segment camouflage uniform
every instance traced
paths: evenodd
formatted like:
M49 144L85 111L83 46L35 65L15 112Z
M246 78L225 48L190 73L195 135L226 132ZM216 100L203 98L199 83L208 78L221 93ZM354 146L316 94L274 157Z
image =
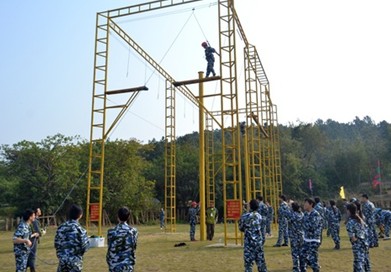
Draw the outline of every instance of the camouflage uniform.
M290 242L292 259L293 263L293 272L300 272L300 250L303 244L303 227L302 223L303 219L303 214L300 210L300 212L296 212L290 209L289 209L286 214L288 225L288 230Z
M326 213L322 203L320 202L318 202L314 207L314 209L318 212L321 217L320 222L321 220L321 226L320 239L320 243L322 243L322 232L323 230L326 226Z
M207 66L206 77L209 77L210 73L212 73L214 77L216 74L214 70L214 65L215 59L213 53L216 53L215 49L209 46L208 45L205 49L205 57L207 61Z
M22 244L14 244L14 251L16 263L16 272L23 272L27 270L27 264L29 255L31 248L25 244L24 243ZM18 226L14 234L13 239L19 238L24 239L29 239L32 233L29 224L23 221L21 221Z
M340 222L342 218L341 212L338 208L334 206L330 206L327 210L326 214L328 225L328 229L333 240L336 246L339 250L340 240L340 234L339 236L340 228Z
M314 209L310 212L305 212L303 219L303 232L304 230L303 246L300 253L300 267L301 265L300 271L303 272L307 271L306 268L307 264L312 268L314 272L320 271L320 267L318 261L318 249L320 245L320 239L322 230L321 215Z
M390 237L391 219L391 211L387 210L381 210L380 215L377 221L378 225L383 225L384 227L384 231L386 238L388 238Z
M159 214L160 223L160 227L162 230L165 226L165 211L163 210L161 210Z
M268 208L266 204L262 201L258 203L260 204L259 205L258 212L262 217L261 227L261 231L262 235L263 243L264 244L266 240L266 227L268 212Z
M107 263L109 267L109 272L130 272L134 271L135 259L136 259L135 254L137 244L138 234L137 229L131 227L126 223L120 222L115 228L108 230L107 237L108 248L106 258Z
M253 272L252 267L254 262L256 263L258 268L258 272L266 272L267 270L266 264L264 256L263 244L263 240L261 231L262 217L258 212L254 211L252 212L248 212L242 215L239 221L239 227L240 231L244 232L244 260L245 272Z
M271 225L273 221L274 214L274 210L272 206L268 206L268 213L266 219L266 233L270 235L271 235Z
M368 201L362 203L362 212L364 216L365 220L366 225L367 223L368 229L368 234L369 246L371 247L378 246L378 239L375 227L375 217L374 219L375 206L372 202L368 200Z
M82 259L84 254L89 248L89 240L85 229L81 227L77 220L70 220L59 226L56 233L54 243L56 249L56 253L59 260L59 263L57 271L60 272L73 272L82 271L83 262Z
M286 202L282 202L279 207L278 212L278 228L279 226L278 233L278 239L276 243L276 245L281 245L282 241L283 239L284 241L284 245L287 244L288 244L288 228L286 216L286 213L289 208L287 203Z
M367 237L368 235L366 225L359 223L356 219L349 218L347 223L346 228L349 238L355 237L358 239L355 241L351 241L354 259L353 266L353 272L363 272L363 271L367 272L371 271L370 265L369 254L369 246Z
M189 210L189 214L190 232L190 240L193 241L195 240L195 231L197 220L197 215L199 212L199 207L190 207Z

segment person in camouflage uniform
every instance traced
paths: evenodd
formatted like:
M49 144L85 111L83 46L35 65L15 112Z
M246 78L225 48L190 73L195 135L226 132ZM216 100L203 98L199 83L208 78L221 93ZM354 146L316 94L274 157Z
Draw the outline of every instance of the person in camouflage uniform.
M353 272L369 272L371 271L369 255L369 247L368 238L367 227L364 221L357 213L357 208L354 203L350 203L347 207L348 213L349 218L346 224L346 229L352 245L353 254L354 258L353 265Z
M16 272L25 272L27 269L27 265L28 259L31 249L32 243L29 239L36 237L36 234L32 234L30 226L35 219L35 212L31 209L27 209L23 214L23 220L19 224L13 236L14 251L16 264Z
M391 211L387 210L383 210L379 208L378 210L377 208L374 216L376 225L378 226L380 230L384 230L384 236L385 234L384 240L389 240L390 238L391 218Z
M340 234L339 236L340 228L340 222L342 218L341 212L340 211L336 206L336 204L334 200L329 200L330 205L327 210L326 214L328 225L328 229L333 240L335 244L334 250L335 249L340 249Z
M195 235L197 219L197 215L199 212L199 207L196 202L192 201L191 206L189 209L188 213L190 228L190 240L192 241L196 241L195 239Z
M268 208L268 213L266 219L266 233L269 237L270 236L272 235L271 230L271 225L273 221L274 214L274 210L272 206L268 203L270 202L266 202L266 204Z
M266 226L268 213L268 209L267 205L263 202L263 197L258 195L257 200L259 204L258 213L262 216L261 231L262 235L263 243L264 244L266 240Z
M289 209L288 204L287 204L285 195L281 195L280 198L280 205L278 209L278 239L274 247L280 247L283 239L284 241L285 242L281 245L283 246L288 246L288 229L287 220L285 216L286 215L286 211Z
M210 73L214 74L212 75L215 76L216 76L216 74L214 70L214 65L215 59L213 54L216 53L217 55L217 53L214 48L211 47L207 42L203 42L201 45L205 50L205 57L207 61L207 67L206 74L206 78L209 77Z
M319 197L315 197L314 199L315 203L314 209L318 212L321 217L321 226L322 230L320 234L320 243L322 243L322 236L323 230L326 226L326 213L325 208L322 203Z
M303 240L303 245L301 249L300 256L300 271L304 272L308 270L306 268L308 264L314 272L320 272L320 267L318 261L318 251L320 244L321 240L320 239L323 225L321 223L322 218L320 214L314 209L315 201L310 198L306 198L304 204L304 209L305 211L303 219L303 233L304 231Z
M160 225L160 226L161 231L164 227L165 229L165 213L164 208L161 208L159 215Z
M259 204L257 200L254 199L249 202L250 207L250 211L243 214L239 221L239 230L244 232L244 262L245 272L252 272L253 263L255 262L258 268L258 272L267 272L266 262L265 262L263 246L263 240L261 231L262 217L258 212Z
M378 247L378 239L375 227L374 213L376 208L374 204L370 201L369 202L368 195L366 194L362 194L361 203L362 212L364 217L365 222L368 227L368 233L369 247Z
M293 263L293 272L300 272L300 250L303 244L303 224L302 226L303 220L303 214L300 209L300 206L295 202L291 202L291 209L286 211L286 216L288 224L288 230L290 242L292 259Z
M138 233L137 229L131 227L126 223L129 219L130 215L130 211L127 207L123 207L118 210L118 216L119 224L115 228L108 230L107 235L107 241L108 246L106 258L107 263L109 267L109 272L130 272L134 271L135 259L136 261L135 253L137 245Z
M56 254L59 261L57 272L75 272L82 271L83 265L83 256L85 252L89 249L89 239L87 235L86 230L79 224L79 220L82 216L83 212L80 206L73 204L70 208L68 215L68 221L60 225L57 230L54 241L54 245L56 250Z

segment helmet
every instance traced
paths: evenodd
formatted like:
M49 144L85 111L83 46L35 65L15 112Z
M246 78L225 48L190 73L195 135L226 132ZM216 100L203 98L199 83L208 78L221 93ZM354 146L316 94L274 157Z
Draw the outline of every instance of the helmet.
M355 198L353 198L349 200L351 201L349 202L353 203L357 201L357 199Z
M207 42L202 42L201 46L202 44L202 47L206 47L207 46Z

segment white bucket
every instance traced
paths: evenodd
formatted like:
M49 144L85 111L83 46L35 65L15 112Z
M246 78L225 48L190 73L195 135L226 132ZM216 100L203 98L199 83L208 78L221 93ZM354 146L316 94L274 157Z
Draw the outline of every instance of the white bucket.
M90 247L104 247L104 243L105 239L104 237L89 237Z

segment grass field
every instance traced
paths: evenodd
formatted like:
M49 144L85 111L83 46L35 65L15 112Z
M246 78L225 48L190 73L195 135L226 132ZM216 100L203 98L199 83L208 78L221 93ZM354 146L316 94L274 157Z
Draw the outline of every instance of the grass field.
M164 233L156 226L138 226L139 234L135 271L139 272L146 271L156 272L187 271L194 272L213 271L232 272L243 271L243 248L239 246L232 246L224 247L218 243L223 239L223 225L217 225L214 241L203 241L189 242L188 225L177 225L177 233ZM343 225L341 231L342 237L341 250L337 251L332 249L334 245L331 238L324 237L324 241L320 249L320 259L321 271L352 271L352 253L350 244L347 239ZM277 237L267 239L265 246L265 256L269 272L286 272L291 271L291 263L290 248L286 247L276 248L272 247ZM56 271L57 260L53 243L56 228L49 228L38 247L37 271L42 272ZM370 255L373 272L382 272L391 271L391 241L380 240L380 247L371 249ZM15 271L15 265L12 241L13 232L0 232L0 271L5 272ZM105 258L107 248L91 248L84 256L84 271L93 272L108 271ZM186 242L186 247L173 247L180 242ZM199 237L199 226L197 226L196 238Z

